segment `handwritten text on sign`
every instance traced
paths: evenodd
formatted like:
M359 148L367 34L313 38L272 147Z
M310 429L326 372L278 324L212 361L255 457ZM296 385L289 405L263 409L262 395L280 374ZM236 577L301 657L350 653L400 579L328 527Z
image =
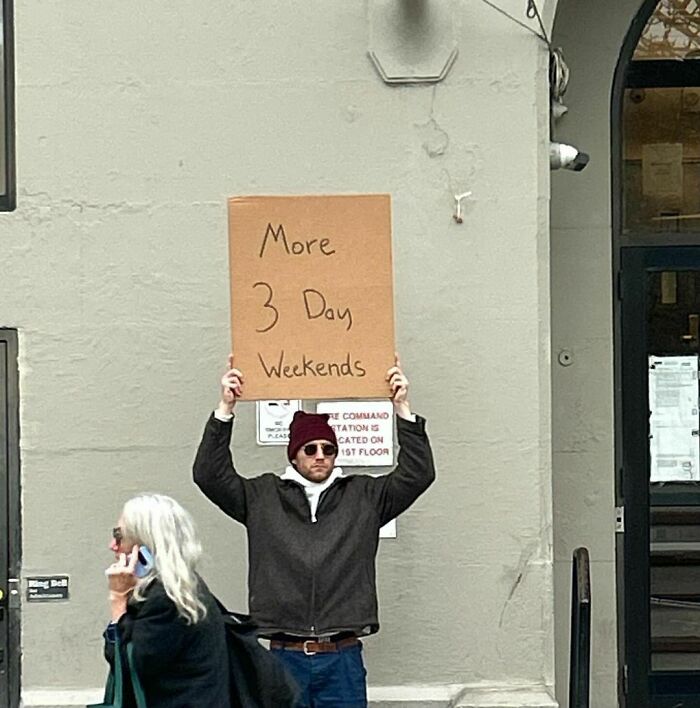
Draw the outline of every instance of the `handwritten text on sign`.
M338 466L391 466L394 461L393 436L393 407L390 402L370 401L355 401L351 402L331 401L317 404L317 413L329 413L329 422L336 434L339 450L337 461Z
M347 195L343 196L243 197L229 199L229 228L233 349L236 365L245 375L244 397L250 400L273 399L383 398L389 394L384 375L393 362L394 343L390 197L386 195Z

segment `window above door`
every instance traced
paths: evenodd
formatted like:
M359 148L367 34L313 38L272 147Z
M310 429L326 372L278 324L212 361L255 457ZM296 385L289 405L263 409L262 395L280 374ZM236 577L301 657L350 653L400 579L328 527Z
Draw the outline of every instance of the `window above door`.
M665 244L687 244L700 245L700 0L660 0L646 25L625 75L625 86L622 110L622 245Z
M652 232L674 234L700 231L700 61L698 71L698 86L630 88L625 90L623 120L623 239L636 233Z
M641 36L633 56L634 60L685 59L700 54L700 0L661 0L647 24Z

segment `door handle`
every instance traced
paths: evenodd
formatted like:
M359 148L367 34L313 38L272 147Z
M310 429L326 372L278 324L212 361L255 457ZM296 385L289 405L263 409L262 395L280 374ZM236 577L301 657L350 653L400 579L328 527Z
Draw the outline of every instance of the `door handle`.
M681 336L682 340L691 344L697 346L700 341L700 315L696 314L688 314L688 333Z
M16 578L8 578L8 587L9 591L7 595L7 606L9 610L15 610L20 608L20 581Z

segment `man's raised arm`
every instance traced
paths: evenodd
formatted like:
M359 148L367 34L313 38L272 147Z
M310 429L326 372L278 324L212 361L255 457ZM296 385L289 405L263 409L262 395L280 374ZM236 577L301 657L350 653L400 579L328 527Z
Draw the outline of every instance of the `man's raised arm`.
M374 478L370 487L373 500L378 509L381 525L387 523L407 509L430 485L435 480L435 468L432 452L425 428L425 419L412 413L408 398L408 382L397 355L395 365L387 372L387 380L390 388L392 401L397 419L397 432L399 447L397 466L390 474Z
M243 377L240 371L233 367L233 356L229 354L228 369L221 381L221 400L217 408L206 423L202 439L198 448L193 467L193 479L206 496L229 516L242 523L246 523L247 509L245 482L236 472L233 465L230 448L235 403L242 393Z

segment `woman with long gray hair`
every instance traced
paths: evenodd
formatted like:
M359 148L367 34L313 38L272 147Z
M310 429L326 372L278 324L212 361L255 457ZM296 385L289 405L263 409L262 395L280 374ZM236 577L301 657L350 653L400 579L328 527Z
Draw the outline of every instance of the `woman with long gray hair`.
M117 705L118 699L122 708L181 708L206 707L226 708L230 707L228 654L222 614L214 598L196 571L201 551L191 516L173 499L159 494L143 494L127 501L115 528L110 546L116 560L107 570L111 621L105 633L105 656L112 669L104 705Z

